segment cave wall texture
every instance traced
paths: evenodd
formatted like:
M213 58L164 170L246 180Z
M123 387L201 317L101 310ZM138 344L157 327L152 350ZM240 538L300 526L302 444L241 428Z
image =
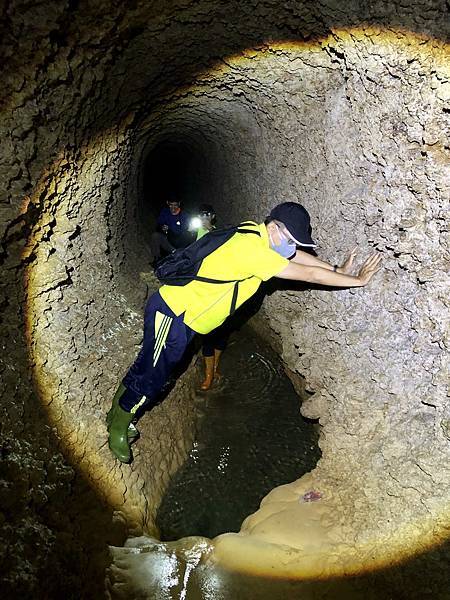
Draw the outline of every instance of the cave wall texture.
M373 247L383 254L383 270L367 289L334 291L288 288L272 293L260 314L275 336L287 369L303 378L313 395L301 408L304 415L320 419L322 459L311 480L332 499L334 520L349 557L378 563L421 550L448 538L450 413L448 398L448 252L450 68L449 63L450 6L445 0L386 2L219 1L127 2L69 0L37 3L13 1L3 5L1 110L0 287L2 426L0 512L7 589L30 595L51 567L69 582L75 598L86 592L79 574L101 572L105 543L119 543L128 532L154 531L153 514L169 477L185 456L192 434L191 370L186 373L169 400L143 419L143 435L132 467L117 465L108 454L103 416L118 380L131 361L140 343L142 306L148 289L139 274L147 268L148 254L141 246L148 226L142 193L142 167L150 152L165 142L185 149L200 180L190 181L194 201L213 200L221 222L251 217L261 220L278 201L298 200L309 209L320 255L334 264L355 244L363 255ZM446 598L448 554L442 551L428 568L419 597ZM247 531L263 540L257 515L247 523ZM48 596L55 597L63 590L55 583Z

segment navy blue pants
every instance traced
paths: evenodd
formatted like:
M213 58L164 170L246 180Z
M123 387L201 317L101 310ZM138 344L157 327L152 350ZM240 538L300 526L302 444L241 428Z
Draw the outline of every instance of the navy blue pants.
M214 356L215 350L223 351L227 345L228 339L230 335L230 329L228 321L225 321L223 324L209 333L202 336L202 352L203 356L208 357Z
M126 390L118 402L125 411L134 413L153 406L158 395L167 382L174 368L181 359L189 343L195 335L194 331L184 324L182 314L177 318L157 292L150 297L145 308L144 319L144 337L142 347L134 363L130 368L123 380Z

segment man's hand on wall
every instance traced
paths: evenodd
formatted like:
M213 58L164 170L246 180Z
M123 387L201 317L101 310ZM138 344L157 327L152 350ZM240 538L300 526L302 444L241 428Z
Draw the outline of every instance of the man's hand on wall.
M361 267L357 276L363 286L367 285L375 273L380 270L381 266L381 256L378 254L374 254L368 258Z
M345 260L343 264L338 268L338 272L345 274L352 274L353 267L355 256L356 258L357 247L354 247L350 252L348 256Z

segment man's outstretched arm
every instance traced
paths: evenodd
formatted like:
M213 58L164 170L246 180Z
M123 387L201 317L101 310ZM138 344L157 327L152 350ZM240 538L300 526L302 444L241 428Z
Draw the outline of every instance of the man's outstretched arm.
M381 257L375 253L367 259L356 276L334 271L327 266L329 268L308 264L300 264L292 259L288 266L275 276L279 278L306 282L321 285L337 287L357 287L367 285L375 273L380 269Z
M301 250L297 248L296 255L290 261L307 266L317 266L329 270L334 270L334 265L332 265L315 256ZM342 265L337 268L337 272L347 274L351 273L352 267L356 255L357 249L355 246L351 251Z

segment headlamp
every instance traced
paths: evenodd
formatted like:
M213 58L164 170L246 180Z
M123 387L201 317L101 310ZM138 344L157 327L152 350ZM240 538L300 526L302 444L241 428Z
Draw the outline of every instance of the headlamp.
M201 225L201 220L199 217L195 217L191 219L190 224L190 228L193 229L199 229Z

